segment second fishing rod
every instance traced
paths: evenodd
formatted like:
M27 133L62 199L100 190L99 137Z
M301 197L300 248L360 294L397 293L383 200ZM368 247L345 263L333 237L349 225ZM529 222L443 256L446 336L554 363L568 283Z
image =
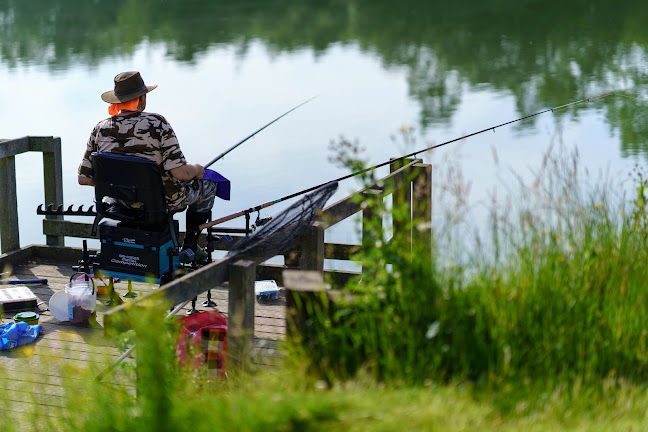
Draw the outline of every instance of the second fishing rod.
M307 100L294 107L260 128L254 132L232 146L214 158L203 167L207 168L217 161L221 159L226 155L250 139L263 130L287 115L313 100L319 96L315 96Z
M393 163L393 159L385 162L363 169L341 177L291 194L259 205L200 225L200 229L208 228L261 210L276 204L315 190L331 182L339 182L374 170ZM597 99L618 94L614 92L609 92L575 101L562 105L540 111L496 125L459 137L400 156L399 160L416 156L417 154L425 152L462 140L490 131L495 131L495 129L531 118L545 113L558 111L579 104L591 101Z
M282 118L318 97L319 96L314 96L287 111L255 131L226 150L214 158L202 167L206 169L213 164L244 143L255 136L266 128L273 124ZM184 186L190 183L190 181L184 181L180 183Z

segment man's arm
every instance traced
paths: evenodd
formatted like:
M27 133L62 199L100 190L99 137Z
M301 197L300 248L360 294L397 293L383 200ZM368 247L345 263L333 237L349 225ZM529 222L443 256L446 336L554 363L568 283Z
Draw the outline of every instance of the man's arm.
M202 165L198 164L187 164L170 170L171 175L176 179L180 181L186 181L190 180L194 178L201 179L204 174L205 169Z
M91 178L86 177L84 176L78 175L78 182L81 186L82 185L94 186L94 180Z

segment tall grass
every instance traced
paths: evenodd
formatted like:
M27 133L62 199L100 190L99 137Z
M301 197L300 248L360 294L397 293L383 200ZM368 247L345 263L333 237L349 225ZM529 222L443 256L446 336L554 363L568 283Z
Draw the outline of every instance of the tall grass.
M316 374L330 383L366 373L382 382L411 383L463 381L496 385L509 381L524 382L539 380L546 383L571 382L594 382L607 376L642 383L648 375L646 367L648 359L647 252L646 180L636 172L636 197L628 202L617 200L605 181L583 187L578 154L555 151L548 153L532 185L520 180L520 195L515 197L514 206L492 208L490 238L484 240L460 263L446 266L447 257L462 255L436 247L431 261L414 241L412 254L403 239L395 235L388 243L379 238L372 247L362 249L355 258L362 264L364 274L341 288L340 300L324 303L325 310L311 326L307 339L322 342L308 345L308 356ZM385 211L382 199L362 203L378 215ZM394 224L408 224L408 215L399 210L393 212ZM359 162L350 151L347 164L356 168ZM381 232L380 215L369 230ZM443 238L453 230L435 233L435 238ZM461 244L450 239L445 244ZM419 221L412 221L415 232Z

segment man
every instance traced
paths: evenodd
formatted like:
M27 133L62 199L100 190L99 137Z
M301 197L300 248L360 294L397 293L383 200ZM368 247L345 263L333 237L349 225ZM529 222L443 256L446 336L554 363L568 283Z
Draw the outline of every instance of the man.
M102 100L110 104L108 110L111 117L101 121L95 126L88 140L86 150L78 170L78 184L94 186L92 159L92 152L105 152L142 157L156 162L161 168L165 194L168 209L174 212L181 211L188 207L186 217L186 234L182 249L190 248L197 253L196 259L200 260L206 257L203 251L197 247L197 239L200 233L199 225L208 222L216 193L217 183L202 178L206 170L201 165L187 163L172 127L162 115L145 112L146 104L146 95L158 86L146 86L138 71L131 71L118 74L114 79L114 89L101 94Z

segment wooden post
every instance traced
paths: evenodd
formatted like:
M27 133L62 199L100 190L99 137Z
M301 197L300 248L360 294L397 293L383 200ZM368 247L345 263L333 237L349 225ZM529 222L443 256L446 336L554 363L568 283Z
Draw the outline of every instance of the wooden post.
M432 219L431 215L432 211L432 193L431 189L432 177L432 168L430 164L415 164L414 166L417 172L413 182L413 219L416 238L423 241L423 252L431 258L432 248Z
M43 151L44 186L45 194L45 206L52 204L56 207L63 204L62 166L61 145L61 139L57 137L53 137L51 143L51 151ZM60 235L46 235L46 244L49 246L64 246L64 236ZM63 216L49 215L45 219L58 220L63 220Z
M255 296L254 287L256 272L256 265L253 261L239 260L229 266L228 334L228 369L234 374L250 371L254 346L254 330Z
M412 201L411 182L409 178L403 179L397 178L395 184L395 189L392 195L393 234L394 239L398 238L402 239L403 244L410 246L408 252L411 250L412 234ZM390 165L390 172L392 173L405 165L405 162L411 162L410 160L400 159L392 159L393 161ZM405 220L399 216L399 212L402 216L402 212L406 214Z
M0 159L0 250L3 254L11 251L20 249L18 216L16 182L15 156L9 156Z
M384 242L384 233L382 217L383 209L383 190L379 189L369 189L364 192L364 204L368 204L362 211L362 248L365 252L376 247L378 242ZM364 265L362 271L364 278L368 275ZM380 200L376 205L370 202Z
M304 270L311 270L319 272L323 272L324 268L324 261L325 249L324 238L325 224L321 222L315 222L309 231L305 234L300 243L300 268Z
M383 204L382 199L383 189L369 189L364 192L365 203L375 200L380 200L377 206L368 205L362 209L362 243L363 247L373 247L377 240L383 241L382 212ZM369 226L378 221L377 225L378 229L374 229ZM379 221L375 220L379 217ZM377 215L375 210L378 210Z
M44 184L45 198L46 204L53 204L57 206L63 203L61 140L57 137L35 137L27 136L21 138L8 140L4 139L0 140L0 223L1 231L0 236L1 246L0 251L4 253L20 249L16 183L15 155L31 151L43 152ZM56 246L64 246L64 235L46 235L47 245ZM47 216L47 219L63 220L62 216Z
M307 332L310 320L310 315L313 311L314 305L319 304L324 300L328 286L323 281L323 277L321 272L314 271L294 270L284 270L283 274L284 286L286 290L286 336L288 341L300 344L305 342Z

